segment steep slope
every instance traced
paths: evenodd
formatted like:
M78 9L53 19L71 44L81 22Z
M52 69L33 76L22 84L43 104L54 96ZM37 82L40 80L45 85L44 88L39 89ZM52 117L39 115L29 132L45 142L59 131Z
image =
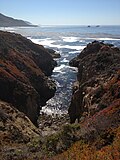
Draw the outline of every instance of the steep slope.
M89 160L92 159L94 160L99 159L110 159L112 160L120 158L120 151L119 153L120 147L120 49L114 46L109 44L105 44L102 42L95 41L89 44L88 44L86 48L75 58L70 61L70 65L78 68L77 82L74 83L73 89L73 93L70 106L68 111L69 113L71 123L74 123L77 119L79 123L76 128L71 125L67 131L69 132L65 135L69 135L69 146L67 146L68 150L52 159L58 159L62 160L74 159L78 160L83 159ZM77 144L73 142L78 141ZM63 142L66 144L68 142ZM63 144L60 149L62 149ZM56 145L57 147L58 141Z
M61 160L98 160L114 160L120 159L120 49L110 44L106 44L102 42L94 41L86 46L86 48L75 58L70 61L71 66L78 67L78 71L77 80L74 84L73 89L73 93L70 106L68 111L69 113L71 124L64 126L62 132L57 135L51 136L48 141L47 148L48 152L50 152L54 155L59 154L56 156L49 159L54 160L56 159ZM77 119L79 123L74 123Z
M31 24L30 23L25 21L12 18L4 15L0 13L0 27L9 27L22 26L36 26Z
M86 48L75 58L71 60L70 65L78 67L78 73L77 77L78 81L75 84L73 88L73 94L70 107L69 108L69 113L71 120L71 122L73 122L81 117L90 117L101 110L108 107L113 103L120 98L120 49L109 44L105 44L101 42L100 42L95 41L89 44L88 44Z
M49 75L51 75L52 71L56 64L51 55L45 50L43 46L37 45L28 40L20 35L11 33L5 32L0 31L0 99L7 102L11 103L17 108L28 116L35 125L39 114L40 106L43 106L46 102L49 99L54 96L55 90L56 90L55 83L50 79L46 77Z

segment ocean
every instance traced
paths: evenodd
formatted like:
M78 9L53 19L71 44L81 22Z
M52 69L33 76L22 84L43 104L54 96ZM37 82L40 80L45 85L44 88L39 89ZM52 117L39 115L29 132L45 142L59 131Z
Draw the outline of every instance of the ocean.
M56 59L58 65L53 71L51 78L56 81L57 86L57 90L55 96L47 102L46 106L44 106L41 112L44 112L48 114L66 114L70 103L72 92L72 88L73 84L76 80L77 68L71 67L69 65L69 61L76 56L85 48L87 44L95 40L102 41L106 43L110 43L118 47L120 47L120 26L89 26L91 27L85 26L42 26L38 27L28 27L0 28L2 30L13 32L21 34L29 39L35 43L43 45L45 47L54 49L56 52L60 53L61 57L62 58Z

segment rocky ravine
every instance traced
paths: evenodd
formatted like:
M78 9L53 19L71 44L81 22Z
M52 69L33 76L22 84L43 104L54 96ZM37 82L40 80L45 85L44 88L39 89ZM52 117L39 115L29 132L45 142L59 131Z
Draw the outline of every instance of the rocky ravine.
M54 96L56 89L55 83L49 78L47 76L51 75L52 71L56 65L56 63L53 59L52 57L44 47L33 43L29 40L25 38L18 34L11 33L5 32L0 31L0 99L3 101L8 102L15 106L18 110L25 113L30 119L34 124L37 124L37 119L39 114L40 108L40 106L43 106L46 102L49 99Z
M120 49L109 44L105 44L102 42L95 41L87 45L87 47L75 58L69 64L78 68L77 80L73 87L73 95L71 100L71 104L69 108L69 114L71 123L74 123L77 118L80 123L76 124L68 124L68 116L58 117L54 118L44 115L39 118L39 129L34 126L31 121L36 125L37 114L39 111L39 105L41 106L45 104L46 100L52 97L55 91L55 84L45 76L51 74L53 68L56 64L55 62L49 54L42 46L36 45L22 36L15 34L3 32L0 32L0 100L0 158L7 160L15 159L23 160L32 159L70 160L77 159L75 160L86 159L98 160L105 159L119 159L120 141Z

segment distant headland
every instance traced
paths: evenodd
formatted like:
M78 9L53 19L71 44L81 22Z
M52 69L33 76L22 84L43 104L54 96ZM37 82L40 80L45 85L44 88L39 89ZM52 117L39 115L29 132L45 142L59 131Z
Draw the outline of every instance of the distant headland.
M18 27L16 26L23 27L21 26L26 27L31 26L32 27L33 26L34 27L38 25L34 25L29 22L23 20L15 19L11 17L6 16L0 13L0 27Z

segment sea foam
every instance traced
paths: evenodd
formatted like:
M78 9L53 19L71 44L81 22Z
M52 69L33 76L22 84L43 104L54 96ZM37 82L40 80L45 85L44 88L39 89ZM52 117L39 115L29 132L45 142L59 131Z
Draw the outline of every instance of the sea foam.
M85 46L76 46L64 45L58 44L60 45L56 44L53 43L57 41L50 39L52 38L40 39L34 39L30 37L27 38L29 39L33 42L37 44L44 45L42 46L48 47L62 49L64 48L69 49L77 50L81 50L85 48Z
M108 37L104 38L96 38L88 37L83 39L88 40L92 40L105 41L120 41L120 38L106 38Z
M76 42L80 39L77 37L62 37L63 41L66 42Z

